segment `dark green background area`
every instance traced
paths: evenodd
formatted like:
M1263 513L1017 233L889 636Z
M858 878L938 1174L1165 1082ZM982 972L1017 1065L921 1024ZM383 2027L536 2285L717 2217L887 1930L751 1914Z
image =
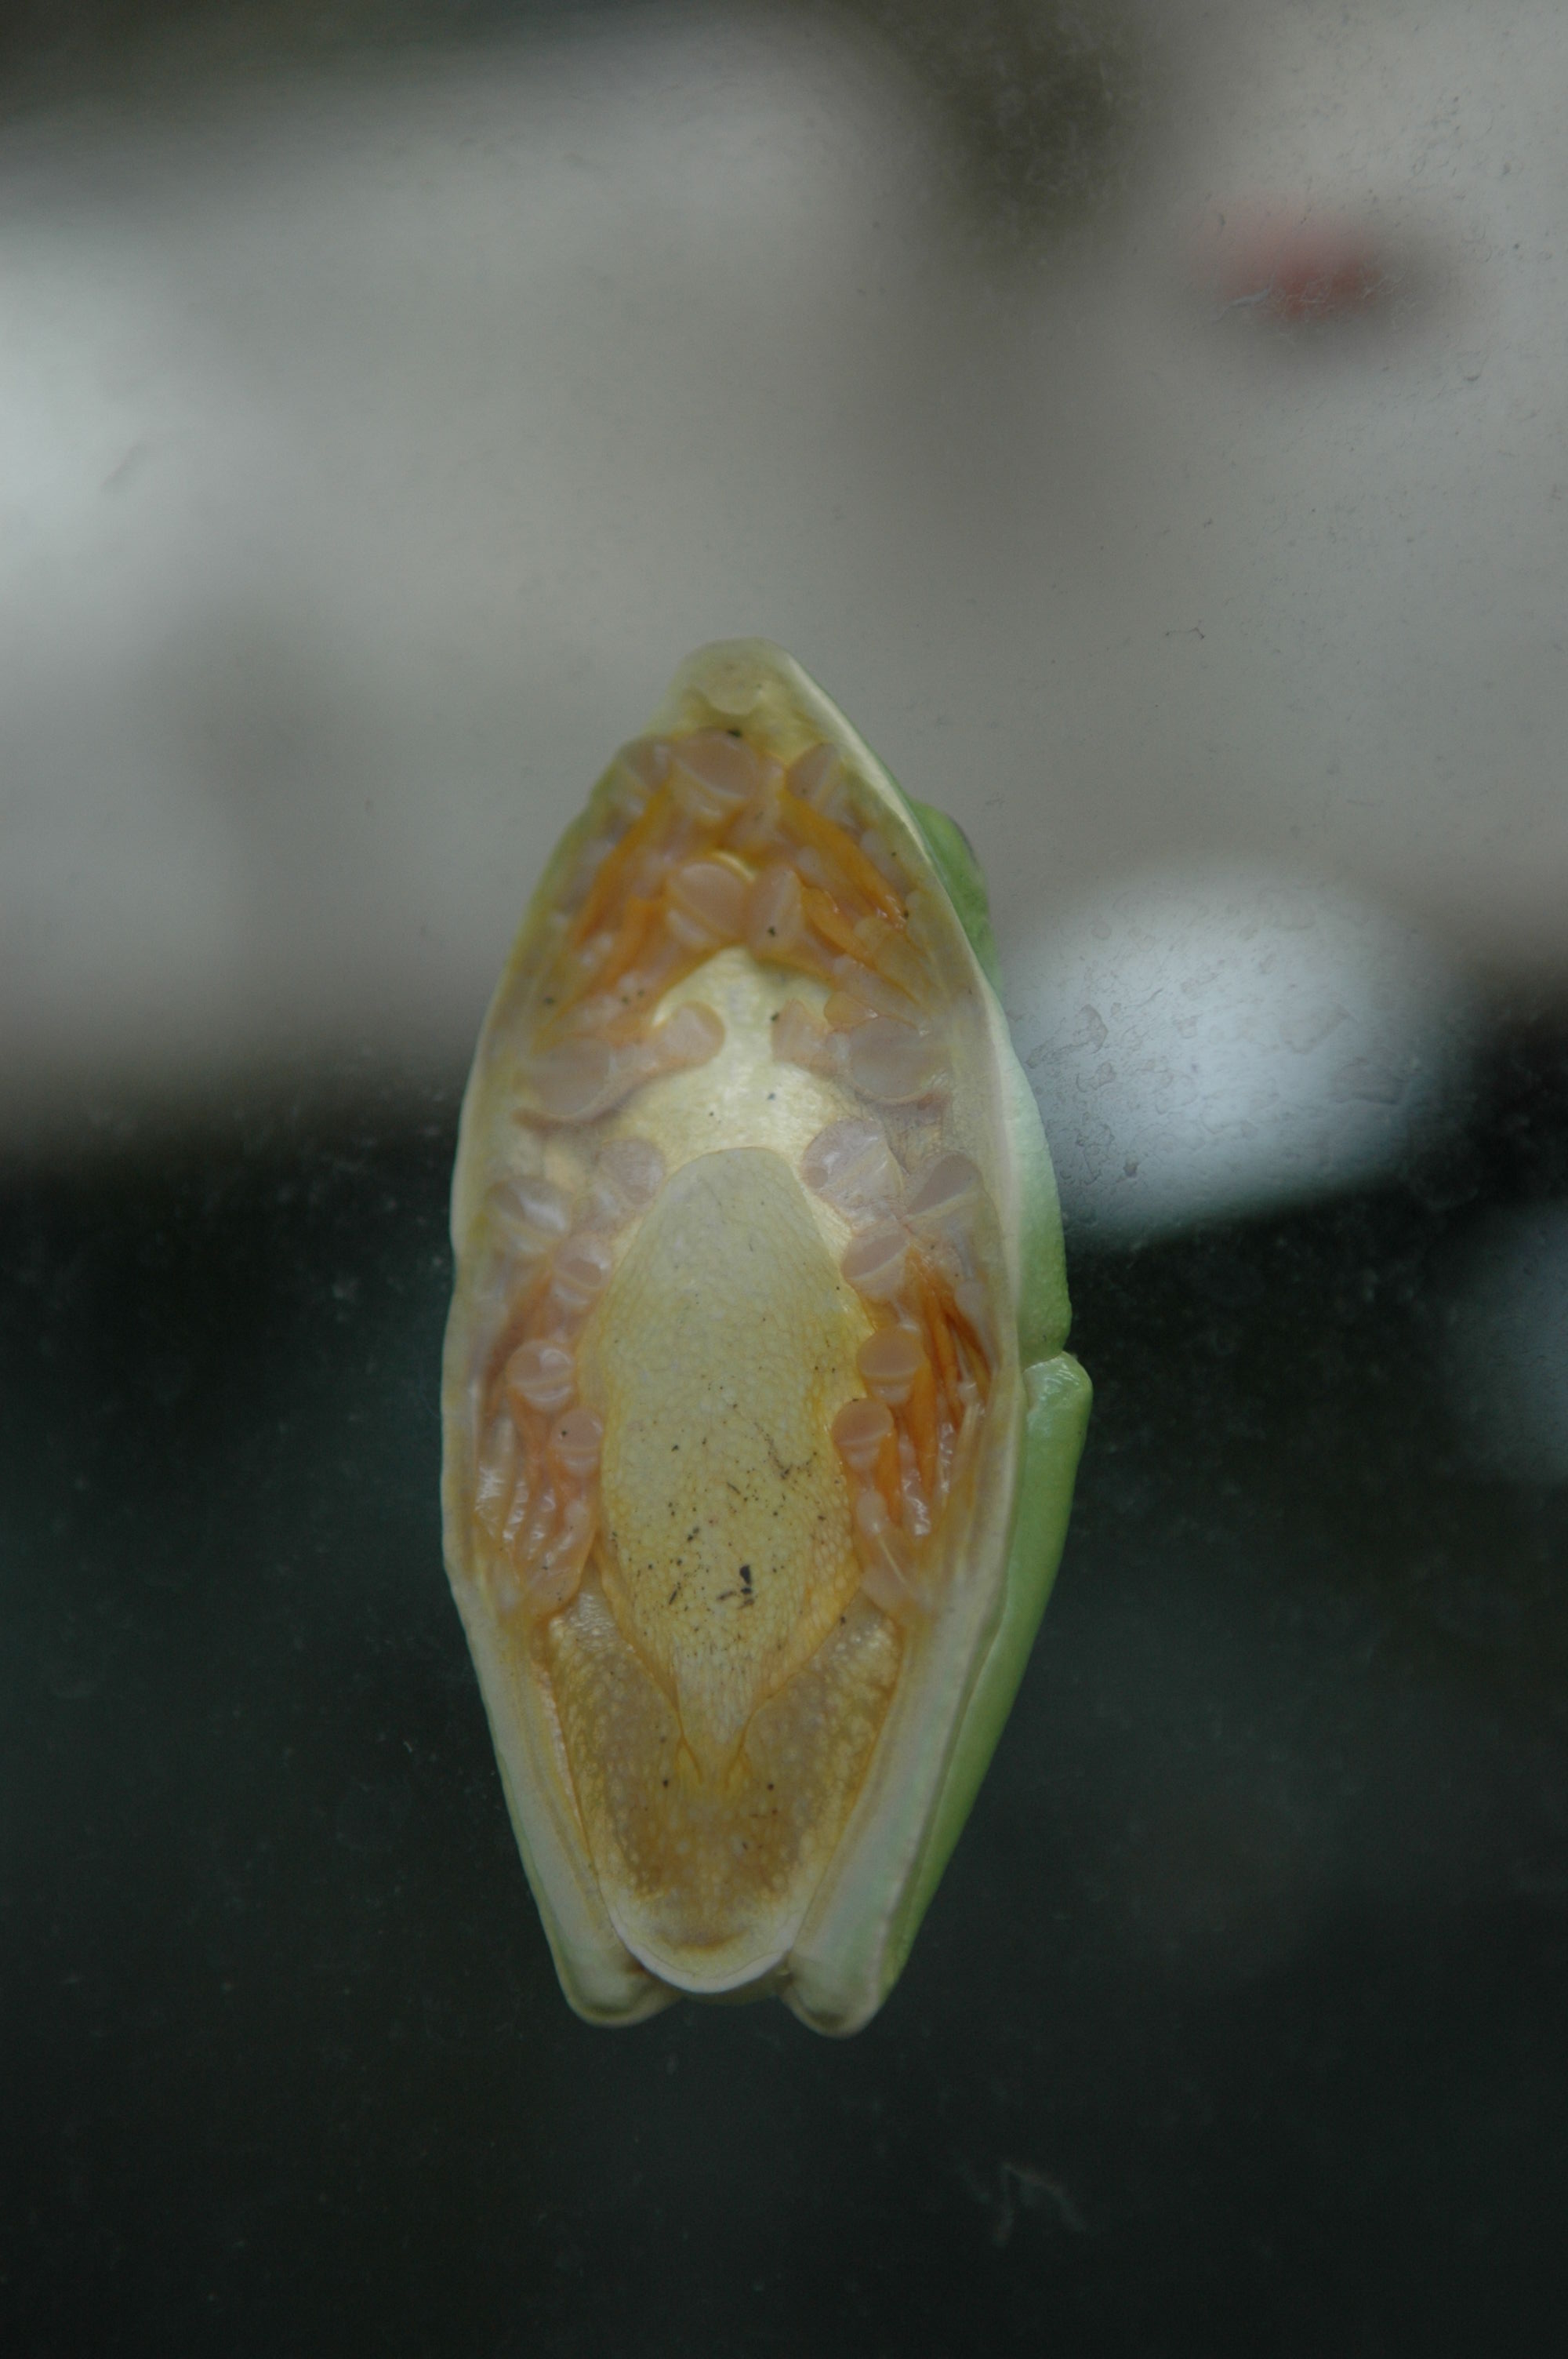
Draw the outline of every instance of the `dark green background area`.
M1543 2352L1561 2348L1568 1927L1568 1503L1467 1473L1438 1386L1444 1257L1480 1206L1559 1190L1568 1126L1560 1049L1517 1038L1496 1046L1465 1150L1378 1197L1076 1266L1076 1346L1097 1378L1098 1405L1063 1574L1012 1722L902 1984L866 2035L820 2042L777 2008L677 2009L629 2034L588 2031L566 2011L517 1861L439 1549L438 1384L452 1108L330 1127L280 1116L202 1152L121 1151L78 1178L16 1179L0 1202L0 1949L5 2065L0 2344L7 2354L684 2354Z

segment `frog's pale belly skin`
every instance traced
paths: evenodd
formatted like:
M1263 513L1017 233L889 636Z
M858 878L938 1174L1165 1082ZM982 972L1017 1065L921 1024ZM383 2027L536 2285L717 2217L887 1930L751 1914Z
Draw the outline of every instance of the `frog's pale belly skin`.
M550 865L489 1014L465 1101L452 1211L458 1273L446 1352L444 1502L448 1565L479 1673L519 1843L570 2003L592 2021L633 2021L676 1995L777 1992L818 2029L858 2029L892 1986L1000 1728L1055 1567L1087 1403L1087 1382L1066 1353L1059 1223L1039 1125L987 977L983 890L956 830L908 803L799 668L760 641L706 649L682 669L649 734L622 750Z

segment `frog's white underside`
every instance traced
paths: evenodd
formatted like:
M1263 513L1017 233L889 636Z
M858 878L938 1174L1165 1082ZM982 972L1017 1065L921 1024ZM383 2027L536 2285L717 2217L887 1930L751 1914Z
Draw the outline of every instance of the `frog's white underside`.
M537 906L492 1008L465 1104L453 1212L460 1273L445 1375L448 1557L494 1736L514 1825L567 1993L581 2014L600 2021L634 2021L684 1991L710 1995L774 1988L816 2028L851 2031L872 2014L898 1968L930 1883L933 1829L1002 1616L1025 1409L1039 1388L1020 1368L1012 1314L1030 1185L1011 1130L1020 1084L1000 1011L941 887L924 884L910 903L944 1007L945 1087L922 1103L876 1109L906 1171L957 1144L979 1166L992 1219L989 1278L1001 1315L994 1390L968 1472L931 1538L934 1610L898 1628L848 1579L822 1629L781 1630L751 1707L732 1701L714 1663L670 1660L652 1676L647 1635L629 1642L638 1603L611 1557L546 1626L549 1659L579 1665L565 1684L539 1677L539 1649L520 1643L477 1565L471 1520L475 1371L492 1349L498 1307L481 1281L485 1193L519 1155L568 1188L582 1184L583 1147L569 1129L537 1132L513 1120L538 921ZM615 1240L615 1273L579 1350L586 1395L605 1407L605 1481L612 1504L616 1465L654 1430L701 1436L706 1370L687 1343L662 1402L657 1384L628 1375L616 1308L633 1291L660 1333L701 1295L679 1277L707 1234L728 1301L783 1232L796 1236L791 1284L833 1276L849 1232L844 1217L801 1182L801 1155L827 1124L866 1110L842 1079L773 1060L771 1025L786 1001L811 997L801 979L726 949L674 988L658 1016L689 1001L722 1016L724 1044L708 1062L645 1082L595 1133L654 1141L664 1159L663 1188ZM784 1763L813 1760L802 1732L825 1730L848 1763L820 1842L808 1822L774 1888L707 1929L617 1855L614 1813L681 1742L682 1712L694 1730L682 1764L695 1802L768 1766L769 1714ZM679 680L654 726L672 732L711 724L772 693L800 746L822 738L838 746L858 795L910 876L928 878L930 858L903 801L835 710L786 659L741 646L723 669ZM733 1357L732 1407L753 1382L758 1421L788 1411L789 1373L749 1369L718 1311L716 1358ZM844 1732L863 1697L880 1698L857 1757ZM587 1732L558 1695L611 1699ZM763 1275L757 1315L765 1326L775 1299ZM748 1234L746 1205L761 1203L757 1234ZM618 1416L613 1396L630 1382L633 1397ZM660 1249L638 1258L645 1231Z

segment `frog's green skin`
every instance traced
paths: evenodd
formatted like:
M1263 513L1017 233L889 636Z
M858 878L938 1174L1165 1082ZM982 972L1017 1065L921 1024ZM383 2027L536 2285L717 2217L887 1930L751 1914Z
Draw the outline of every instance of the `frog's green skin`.
M816 740L832 742L905 864L935 875L961 929L968 974L958 984L982 1007L999 1103L994 1179L1012 1278L1020 1359L1012 1500L987 1499L976 1543L1006 1571L990 1579L985 1620L968 1631L965 1658L930 1666L903 1717L895 1700L868 1781L785 1961L730 1998L776 1993L813 2028L842 2036L864 2027L896 1981L977 1792L1015 1695L1060 1558L1090 1401L1089 1380L1065 1347L1069 1313L1056 1190L1037 1109L1007 1034L984 880L960 829L941 812L906 798L833 704L790 658L763 641L732 641L702 649L683 666L648 727L654 736L739 725L786 762ZM473 1606L453 1477L462 1473L451 1420L463 1377L462 1266L484 1191L483 1131L495 1122L495 1080L486 1049L530 959L536 933L589 837L603 823L609 772L583 816L567 833L540 886L489 1018L465 1103L452 1209L460 1285L448 1343L448 1558L486 1696L514 1828L567 1994L577 2011L597 2023L633 2022L679 1994L629 1957L598 1899L589 1862L569 1857L560 1813L524 1790L522 1755L508 1737L506 1685Z

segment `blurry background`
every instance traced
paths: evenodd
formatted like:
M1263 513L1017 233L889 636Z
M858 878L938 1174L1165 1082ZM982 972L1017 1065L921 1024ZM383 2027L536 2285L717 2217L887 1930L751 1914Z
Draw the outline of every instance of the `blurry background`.
M1563 2293L1568 1469L1567 40L1556 8L1369 0L860 0L843 6L349 0L338 7L38 4L0 26L0 1995L8 2074L0 2331L6 2350L916 2353L1551 2349ZM520 1875L438 1551L436 1389L454 1109L483 1006L535 872L590 781L693 645L748 631L779 639L815 672L911 790L954 811L990 875L1013 1027L1056 1154L1096 1417L1059 1592L998 1762L898 1995L861 2041L827 2049L775 2010L675 2012L618 2040L568 2017Z

